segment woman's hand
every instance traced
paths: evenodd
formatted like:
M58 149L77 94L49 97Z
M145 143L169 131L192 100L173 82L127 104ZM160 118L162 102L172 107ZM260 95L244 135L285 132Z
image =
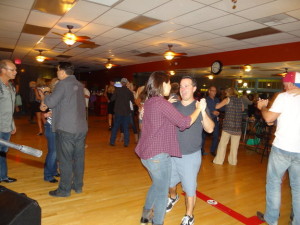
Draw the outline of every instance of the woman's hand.
M176 96L173 96L171 97L167 100L171 103L177 102L178 100L174 98Z

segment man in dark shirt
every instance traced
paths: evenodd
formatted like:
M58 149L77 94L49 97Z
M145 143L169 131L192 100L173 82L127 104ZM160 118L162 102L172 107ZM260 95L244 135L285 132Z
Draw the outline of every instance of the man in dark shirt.
M85 138L88 129L87 126L85 106L85 100L83 86L76 78L73 74L74 72L74 68L72 64L67 62L61 62L58 67L57 75L60 82L55 87L54 91L44 99L44 103L52 110L52 128L56 135L57 157L59 163L60 175L61 178L58 189L49 192L49 196L60 197L65 197L70 196L71 188L77 193L81 193L83 185L84 165ZM41 94L42 98L44 98L43 94Z
M111 146L114 146L118 130L119 130L120 126L122 126L124 130L124 147L128 147L129 143L129 127L131 115L130 102L134 102L134 98L133 93L125 86L128 82L127 78L122 78L121 81L122 87L116 89L114 93L111 98L111 101L115 101L114 111L115 115L113 127L111 132L110 143Z
M215 109L216 104L219 103L219 100L220 99L216 98L217 90L215 86L211 86L208 91L208 96L206 97L207 107L209 110L211 119L212 119L215 125L212 134L212 141L211 145L210 150L211 155L215 156L216 154L215 152L218 146L219 128L219 124L218 117L220 113ZM205 141L207 134L208 133L204 131L202 134L202 155L203 155L207 154L204 147L205 145Z
M194 221L193 212L196 200L197 175L201 165L201 158L202 136L201 134L203 129L208 132L213 132L214 123L209 117L206 112L206 104L204 98L200 102L205 104L205 106L201 107L201 113L193 125L189 128L182 131L178 130L177 135L181 153L182 153L182 157L172 157L172 166L170 186L169 192L170 194L166 211L169 212L180 198L176 192L176 186L180 181L186 194L186 212L184 217L182 218L181 225L193 225ZM190 115L195 109L195 99L193 98L193 94L196 90L196 82L192 77L186 76L182 78L180 85L180 93L182 100L173 104L182 115Z

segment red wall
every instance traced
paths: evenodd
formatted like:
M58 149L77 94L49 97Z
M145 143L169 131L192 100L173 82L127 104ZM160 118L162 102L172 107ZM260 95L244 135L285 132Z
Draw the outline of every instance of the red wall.
M127 66L111 68L109 71L105 70L98 71L93 73L96 77L100 77L102 82L108 82L110 78L117 77L126 77L132 80L133 73L140 72L148 72L162 70L183 69L194 68L209 67L213 61L218 60L222 61L224 66L231 65L249 64L262 63L279 62L288 61L296 61L300 60L300 42L295 42L293 43L285 44L262 47L218 53L196 56L186 57L175 60L178 62L178 66L170 66L170 61L160 61Z

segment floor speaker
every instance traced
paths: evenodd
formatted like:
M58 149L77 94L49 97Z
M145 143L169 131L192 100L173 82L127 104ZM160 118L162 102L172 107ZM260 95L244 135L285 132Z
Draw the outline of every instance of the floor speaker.
M17 193L11 190L10 190L5 187L0 185L0 225L41 225L41 208L35 200L29 198L24 194Z

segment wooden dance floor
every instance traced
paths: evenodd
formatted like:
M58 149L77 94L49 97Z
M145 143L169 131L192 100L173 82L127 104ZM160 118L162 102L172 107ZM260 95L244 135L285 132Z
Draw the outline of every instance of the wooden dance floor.
M13 149L8 150L8 175L19 180L14 183L0 183L13 191L24 193L29 197L36 200L42 209L42 225L138 225L146 193L151 183L149 176L134 151L135 146L133 134L131 130L131 142L128 148L123 148L123 143L117 141L115 147L108 146L110 133L107 128L106 116L90 116L85 162L85 169L83 193L77 195L73 190L70 197L64 198L49 197L48 192L57 188L58 185L43 181L43 168L47 150L46 140L45 136L37 136L38 129L36 124L29 124L27 116L16 117L17 134L13 135L11 141L19 144L26 145L42 150L45 154L40 158L36 158ZM194 212L195 220L195 225L235 225L246 224L253 225L262 223L248 221L258 221L253 218L258 210L264 212L265 204L265 189L267 157L260 163L261 155L253 151L245 149L241 143L238 155L238 166L229 166L226 160L223 166L213 164L211 155L203 156L201 169L198 178L198 198ZM289 182L288 178L283 181L282 188L282 206L279 224L288 225L291 204L291 200ZM181 186L179 186L180 199L171 212L167 213L165 219L165 225L179 225L185 213L185 204ZM212 201L208 205L207 200L216 200ZM220 204L214 205L217 201Z

